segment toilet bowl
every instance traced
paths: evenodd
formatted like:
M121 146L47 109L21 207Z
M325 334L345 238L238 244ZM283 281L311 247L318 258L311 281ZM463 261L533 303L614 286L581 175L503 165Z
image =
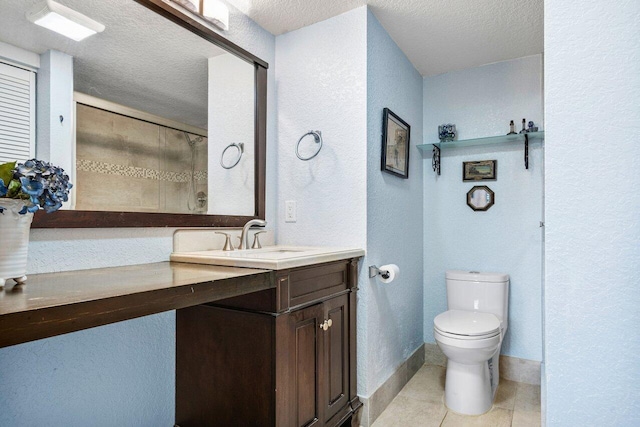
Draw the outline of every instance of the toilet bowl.
M494 388L492 382L492 374L489 361L495 357L497 365L497 358L502 340L499 318L491 314L452 310L439 315L434 321L434 336L437 343L447 358L447 366L445 388L445 402L448 408L456 412L468 415L478 415L486 412L491 408L494 394ZM466 321L471 326L477 327L479 320L484 320L490 326L474 335L469 335L468 328L463 327ZM455 326L450 322L442 320L445 315L459 324Z
M448 271L446 276L447 288L448 311L440 314L434 319L434 339L447 358L445 389L445 403L448 408L457 413L468 415L480 415L491 409L499 379L498 363L500 350L506 327L509 276L503 274L453 271Z

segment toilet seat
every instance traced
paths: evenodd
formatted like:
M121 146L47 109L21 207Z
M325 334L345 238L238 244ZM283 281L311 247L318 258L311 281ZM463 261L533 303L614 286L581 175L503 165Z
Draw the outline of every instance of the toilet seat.
M500 334L501 323L497 316L489 313L459 310L449 310L435 317L434 322L434 329L443 336L454 339L469 340L484 339L493 337Z

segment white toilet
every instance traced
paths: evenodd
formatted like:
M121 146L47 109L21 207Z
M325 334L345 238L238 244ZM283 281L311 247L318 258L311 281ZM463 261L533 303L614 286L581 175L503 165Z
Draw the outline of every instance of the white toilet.
M446 372L445 401L447 407L457 413L469 415L477 415L485 413L491 408L499 380L499 370L498 363L501 344L507 329L509 275L500 273L486 273L459 271L446 271L446 277L448 311L437 315L434 320L434 334L436 342L448 359Z

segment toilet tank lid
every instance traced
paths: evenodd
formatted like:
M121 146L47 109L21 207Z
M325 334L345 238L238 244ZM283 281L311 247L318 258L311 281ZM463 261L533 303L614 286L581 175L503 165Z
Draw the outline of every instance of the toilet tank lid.
M504 273L490 273L473 271L451 270L447 270L445 274L446 279L459 280L463 281L484 282L496 282L500 283L509 281L509 275Z

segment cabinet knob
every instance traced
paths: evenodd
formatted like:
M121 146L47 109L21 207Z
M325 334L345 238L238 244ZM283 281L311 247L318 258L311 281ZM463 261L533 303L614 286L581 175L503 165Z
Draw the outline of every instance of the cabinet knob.
M324 320L324 322L320 323L319 328L325 331L326 331L332 326L332 322L333 323L331 319L327 319L329 320Z

